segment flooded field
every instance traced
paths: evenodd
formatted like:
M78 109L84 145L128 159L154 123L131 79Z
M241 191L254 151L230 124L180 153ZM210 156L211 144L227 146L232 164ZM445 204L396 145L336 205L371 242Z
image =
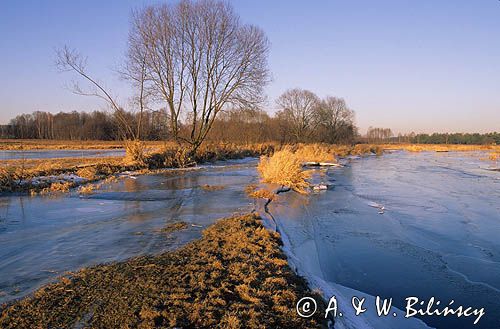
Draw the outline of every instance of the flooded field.
M305 196L290 192L281 194L270 206L270 211L277 222L292 264L316 286L338 297L346 315L337 322L337 328L421 328L427 326L441 328L471 328L474 318L465 318L427 316L417 320L401 322L403 315L379 318L370 313L352 317L345 304L352 296L393 298L394 306L404 310L404 297L413 296L426 300L433 296L446 305L452 298L456 305L484 307L486 313L475 328L499 328L500 321L500 172L488 171L480 153L416 153L396 152L382 156L346 160L346 167L319 171L315 180L333 184L328 190ZM126 178L93 195L83 198L75 194L55 197L0 196L0 303L21 297L61 273L93 264L120 260L137 255L150 254L172 249L200 236L201 230L218 218L235 213L251 211L253 204L243 192L245 186L258 181L255 158L185 171L179 170L162 174ZM166 225L178 221L188 222L188 229L167 236L158 231ZM202 187L207 184L218 188L211 190Z
M77 158L79 157L86 158L97 157L95 158L103 157L125 156L125 149L105 149L99 150L93 149L91 150L0 150L0 160L40 159L61 158Z

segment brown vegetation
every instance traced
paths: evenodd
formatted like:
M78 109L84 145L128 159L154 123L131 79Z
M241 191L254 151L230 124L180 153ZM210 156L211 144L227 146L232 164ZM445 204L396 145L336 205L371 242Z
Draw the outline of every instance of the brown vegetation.
M320 309L314 317L306 319L298 317L295 311L295 304L301 297L314 295L307 287L306 282L292 271L287 263L286 257L280 249L280 234L266 230L255 214L221 220L203 232L203 237L176 251L153 256L145 256L118 263L96 266L78 271L40 289L31 296L2 307L0 315L0 328L58 328L81 327L104 328L129 327L140 328L168 327L199 328L315 328L324 327L325 321L320 315L324 310L324 305L319 303Z
M500 152L493 153L493 152L489 154L489 159L493 161L498 161L499 158L500 160Z
M302 160L293 152L286 148L276 152L270 157L262 156L258 165L258 170L263 182L268 183L276 184L293 189L295 191L301 193L306 193L309 186L307 180L310 176L309 172L303 170Z
M173 143L163 143L162 150L145 154L142 161L132 160L129 156L124 159L119 157L97 158L71 158L49 159L15 160L0 161L0 192L11 191L46 192L50 191L50 186L55 182L64 183L65 175L73 174L86 180L72 181L70 187L74 187L86 183L104 179L120 172L141 170L145 172L156 169L167 168L183 168L206 162L241 158L250 156L254 157L264 154L271 154L276 146L272 144L255 144L246 146L230 144L208 144L201 147L193 154L188 147L183 147ZM90 187L80 191L84 193L93 191ZM52 179L39 180L39 177L47 177ZM51 177L61 175L61 177Z
M206 191L216 191L221 190L225 188L223 185L213 185L205 184L201 186L202 189Z
M300 161L305 162L336 162L335 154L336 146L327 144L301 144L293 148L295 148L294 154Z
M28 139L0 139L0 150L33 150L56 149L118 149L124 147L123 142L117 141L87 140L89 141L81 140L50 140Z
M171 223L160 229L160 232L168 234L170 234L177 231L186 229L188 228L188 224L186 222L180 221L178 222Z
M251 184L250 184L246 186L244 190L247 195L251 198L272 200L276 198L276 194L264 188L258 188L257 185Z

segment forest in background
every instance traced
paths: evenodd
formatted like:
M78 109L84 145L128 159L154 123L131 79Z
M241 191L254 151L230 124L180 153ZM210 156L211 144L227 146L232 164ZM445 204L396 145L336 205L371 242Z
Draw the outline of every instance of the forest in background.
M273 116L262 110L256 109L237 109L221 113L214 123L214 126L207 137L210 141L223 142L246 143L257 143L273 141L284 143L297 142L320 142L346 144L357 142L382 143L451 144L481 145L488 144L495 144L500 145L500 133L496 132L482 134L478 133L472 133L394 134L391 129L370 127L365 135L359 135L357 128L354 124L353 112L347 109L343 100L338 99L342 105L338 115L333 115L332 121L324 118L324 122L311 124L310 131L302 136L297 136L292 133L293 123L291 118L281 111ZM108 111L80 112L61 112L54 114L47 112L37 111L30 114L18 115L5 125L0 125L0 138L30 139L77 140L121 140L124 132L114 114ZM173 139L169 136L168 119L168 113L164 110L157 111L145 111L142 115L142 122L141 126L143 139L153 141ZM138 113L124 111L120 114L135 126L138 120ZM188 131L189 125L181 125L181 130Z

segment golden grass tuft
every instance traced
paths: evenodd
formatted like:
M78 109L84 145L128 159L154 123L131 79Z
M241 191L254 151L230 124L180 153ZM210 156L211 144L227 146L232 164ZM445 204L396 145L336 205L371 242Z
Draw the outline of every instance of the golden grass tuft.
M128 140L126 141L125 142L125 148L126 154L124 158L124 163L128 164L131 163L144 164L145 158L145 145L142 141L138 140Z
M80 194L85 195L89 195L94 193L94 192L98 187L98 185L94 184L88 184L81 186L78 191L79 193Z
M63 193L65 193L69 192L70 188L74 186L75 185L71 182L56 182L51 184L51 185L43 189L38 193L42 195L48 194Z
M205 184L201 186L202 189L206 191L214 191L223 190L225 187L221 185L213 185Z
M176 222L168 224L164 227L159 230L162 233L170 234L177 231L186 229L188 228L188 224L186 222L180 221L178 222Z
M80 177L84 178L88 180L94 180L98 178L98 172L96 167L94 166L86 166L82 168L81 168L76 171L76 174Z
M287 149L283 149L283 150L276 152L270 157L262 156L257 168L264 183L271 183L280 185L291 188L293 190L300 193L307 193L307 189L310 184L305 180L311 177L310 171L304 171L302 167L302 160L293 152Z
M257 199L261 198L262 199L268 199L273 200L276 198L276 194L266 189L258 189L248 193L248 195L249 197Z

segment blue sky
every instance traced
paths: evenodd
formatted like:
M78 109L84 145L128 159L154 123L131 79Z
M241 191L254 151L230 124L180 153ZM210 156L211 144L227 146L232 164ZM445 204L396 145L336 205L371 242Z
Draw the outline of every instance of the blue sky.
M354 110L362 133L369 126L390 127L396 132L471 131L500 131L500 1L496 0L368 0L294 1L230 0L243 21L262 27L271 41L270 66L274 81L267 87L268 103L265 108L271 112L277 110L274 101L285 89L296 87L310 89L320 96L331 95L343 97ZM72 81L73 75L58 73L54 66L54 49L65 44L78 49L89 57L89 70L124 100L128 97L129 89L113 72L123 60L131 10L151 2L123 0L118 1L24 1L4 0L0 5L0 122L5 123L16 114L37 110L50 111L89 110L104 109L100 100L74 95L64 87Z

